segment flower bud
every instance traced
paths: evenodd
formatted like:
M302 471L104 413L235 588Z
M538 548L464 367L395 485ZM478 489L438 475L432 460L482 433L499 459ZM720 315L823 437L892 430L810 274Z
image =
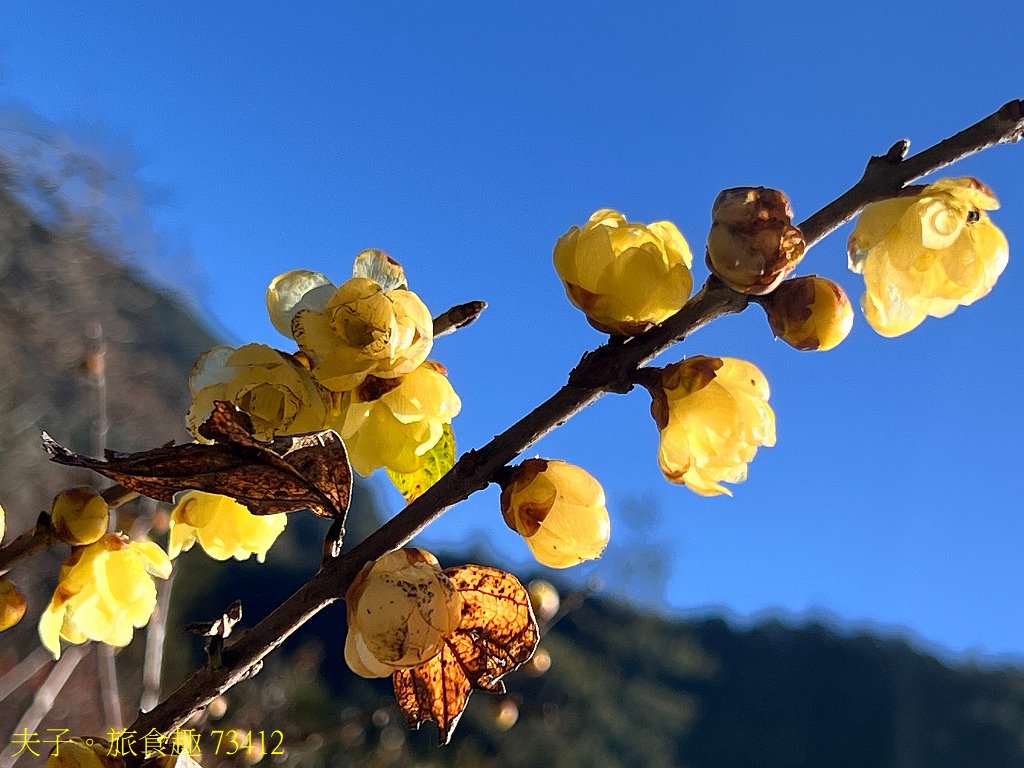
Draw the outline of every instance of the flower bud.
M526 460L512 470L511 479L503 487L501 497L501 511L507 525L524 538L535 558L543 564L556 568L566 568L600 556L610 539L610 519L606 508L604 491L596 479L579 467L560 461L534 458Z
M0 578L0 633L19 624L26 610L26 601L19 589L9 580L5 578Z
M254 515L242 504L227 496L197 491L189 491L180 496L171 514L171 531L168 544L168 554L173 560L181 551L190 549L197 540L209 556L217 560L237 559L245 560L255 553L259 562L263 562L269 549L284 530L287 523L287 514Z
M741 187L723 190L712 207L712 225L707 242L707 258L709 267L726 285L742 293L762 295L773 291L794 268L804 254L805 244L802 232L791 223L792 213L788 199L783 192L762 187Z
M901 196L868 205L858 219L848 244L849 266L852 271L863 274L866 289L860 302L866 318L879 335L894 337L912 330L928 316L944 317L963 305L968 305L988 294L1008 264L1008 244L1005 235L990 219L986 211L998 208L999 204L991 190L978 180L967 177L940 180L927 186L907 187Z
M799 350L822 351L832 349L844 340L850 332L853 322L853 310L845 291L837 284L827 279L814 275L785 281L762 301L772 332L779 338Z
M108 505L103 497L95 490L85 485L64 490L55 497L52 504L51 517L54 531L58 539L73 546L79 546L91 544L97 541L108 532L110 514Z
M554 249L554 266L570 301L585 313L591 325L605 333L627 336L640 333L664 321L678 311L686 301L692 288L691 253L689 246L675 225L665 220L646 225L627 221L621 213L606 208L594 213L582 228L573 227L559 239Z
M0 506L0 543L2 543L6 530L6 514L2 506Z
M774 413L768 404L769 388L764 375L751 363L739 359L696 356L660 370L660 378L655 384L645 384L652 395L651 412L660 431L659 464L667 480L673 483L684 484L700 495L732 494L720 482L741 482L746 479L748 463L752 460L759 446L773 446L776 438Z
M462 598L433 555L421 549L406 548L389 552L373 563L367 564L354 580L346 593L348 632L345 647L345 659L351 669L362 677L385 677L398 669L418 666L436 656L441 650L444 640L458 628L461 620Z

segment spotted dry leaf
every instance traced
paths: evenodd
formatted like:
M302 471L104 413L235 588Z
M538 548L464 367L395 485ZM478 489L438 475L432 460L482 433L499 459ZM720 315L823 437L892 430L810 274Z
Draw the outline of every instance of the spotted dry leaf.
M447 744L474 688L499 693L505 692L502 677L531 658L539 641L539 631L528 594L516 577L498 569L476 565L465 565L444 571L463 598L462 618L458 629L446 639L439 655L417 667L396 671L393 676L396 699L410 727L416 730L424 722L433 721L439 728L439 743Z
M105 461L82 456L58 444L44 433L42 442L54 462L91 469L129 489L158 500L170 502L178 491L197 490L230 496L258 515L288 512L307 507L320 516L343 520L350 502L352 474L342 439L331 430L292 436L282 436L269 443L254 439L250 417L229 403L218 401L210 417L200 428L200 434L214 442L210 444L191 443L128 454L106 451Z

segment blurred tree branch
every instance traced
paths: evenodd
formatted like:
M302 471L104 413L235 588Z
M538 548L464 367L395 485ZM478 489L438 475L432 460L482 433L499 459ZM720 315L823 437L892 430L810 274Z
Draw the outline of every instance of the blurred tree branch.
M750 297L730 290L712 276L675 316L656 328L627 340L615 339L584 355L564 386L550 398L480 449L468 451L438 482L350 552L326 561L315 575L259 623L228 643L219 659L208 662L151 711L141 714L129 728L140 734L154 729L168 735L220 694L252 674L262 658L279 646L290 634L321 609L342 598L348 585L364 564L404 544L453 505L488 485L494 475L540 438L608 392L629 392L636 369L715 318L744 310ZM886 154L871 158L861 180L842 195L800 224L809 247L848 220L867 204L896 194L909 182L992 145L1017 141L1024 135L1024 102L1016 100L961 132L913 156L905 157L909 142L900 140Z

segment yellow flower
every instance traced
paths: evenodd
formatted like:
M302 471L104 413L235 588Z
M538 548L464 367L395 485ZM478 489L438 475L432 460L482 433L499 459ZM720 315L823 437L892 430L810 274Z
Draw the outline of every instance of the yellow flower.
M92 544L108 532L109 520L109 507L103 497L95 490L87 486L79 486L63 490L54 498L51 510L51 518L55 534L62 542L75 546Z
M382 379L407 375L426 360L433 343L433 322L428 309L414 292L399 288L386 290L375 281L364 277L354 277L341 285L320 311L305 309L296 313L292 326L293 334L301 349L313 361L313 374L323 387L339 392L356 388L369 374Z
M50 602L40 619L39 632L43 645L59 658L61 637L73 644L93 640L115 646L125 646L131 641L134 627L143 627L149 620L156 604L156 588L151 575L166 579L171 573L171 562L160 546L148 541L130 541L125 535L112 533L85 547L76 547L62 565L58 585Z
M616 335L634 335L662 322L677 312L689 297L692 287L692 255L688 245L675 225L665 220L646 225L627 221L621 213L606 208L594 213L582 228L574 226L557 241L554 250L554 266L570 301L585 313L591 325L603 332Z
M653 398L651 411L660 431L659 464L669 482L686 485L701 495L732 494L720 482L740 482L746 479L747 465L753 458L759 446L775 445L775 416L768 403L769 387L764 375L751 363L739 359L696 356L661 369L658 383L648 386Z
M796 349L825 351L833 348L843 341L851 331L853 322L853 310L845 291L837 284L827 279L813 275L786 281L761 301L773 333Z
M773 291L796 266L804 254L805 242L801 230L791 224L792 212L788 198L782 191L761 187L741 187L723 190L714 203L712 211L712 226L707 239L707 258L710 269L728 286L742 293L762 295Z
M1008 263L1008 244L1004 235L990 220L986 211L998 208L998 200L985 185L973 178L942 179L928 186L907 188L913 193L869 205L862 211L848 245L850 269L864 275L866 289L861 301L867 321L880 335L894 337L912 330L928 316L943 317L954 311L958 306L971 304L989 292Z
M457 629L461 621L462 599L434 556L423 549L407 548L393 551L366 565L353 581L346 594L348 629L345 647L345 659L351 669L362 677L385 677L397 669L419 666L439 653L445 638Z
M342 395L340 416L331 426L337 430L345 443L352 466L360 475L366 476L383 466L395 472L410 473L418 469L424 456L441 438L444 424L450 423L461 407L461 402L448 381L443 366L428 360L411 373L400 378L382 379L370 376L359 387Z
M0 542L2 542L6 531L6 514L2 506L0 506Z
M197 540L209 556L218 560L234 559L245 560L255 553L259 562L263 562L267 552L287 525L287 514L255 515L244 505L227 496L197 491L188 491L180 496L171 514L168 553L173 560L183 550L188 551Z
M269 285L266 296L266 302L269 315L276 329L288 338L292 338L292 324L295 316L300 311L308 309L320 311L338 288L322 273L306 270L294 270L277 276Z
M52 750L45 763L45 768L123 768L125 762L111 747L110 743L100 738L93 738L85 739L76 737L71 739L60 739L58 743Z
M26 601L19 589L9 580L5 578L0 578L0 633L17 625L21 620L26 610Z
M292 357L265 345L249 344L236 349L221 344L201 355L193 367L190 378L193 401L187 417L189 430L198 438L198 429L211 413L216 400L229 401L251 416L257 439L270 440L276 435L309 432L322 429L326 417L325 394L318 389L308 370L296 362Z
M501 496L501 510L507 525L522 536L536 559L543 564L556 568L565 568L599 557L607 545L610 535L610 521L603 489L595 478L579 467L557 460L527 459L514 469L511 479L503 488Z

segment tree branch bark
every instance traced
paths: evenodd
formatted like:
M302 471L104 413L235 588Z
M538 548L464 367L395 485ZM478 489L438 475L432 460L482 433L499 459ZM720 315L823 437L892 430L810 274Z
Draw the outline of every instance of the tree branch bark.
M219 665L207 664L182 683L180 687L150 712L142 713L130 728L140 734L154 729L168 735L217 696L250 674L262 659L319 610L342 598L351 581L365 563L407 542L450 507L486 486L495 474L536 441L606 393L629 391L633 373L654 357L715 318L743 311L750 298L729 289L712 276L679 312L662 325L624 342L614 340L584 355L570 375L568 383L538 407L481 448L463 454L451 471L401 512L347 554L325 562L320 570L262 621L240 635L226 646ZM883 156L872 158L863 176L851 189L800 224L809 246L854 216L868 203L895 195L905 184L986 147L1020 139L1024 131L1024 101L1011 102L978 123L906 160L903 141Z

